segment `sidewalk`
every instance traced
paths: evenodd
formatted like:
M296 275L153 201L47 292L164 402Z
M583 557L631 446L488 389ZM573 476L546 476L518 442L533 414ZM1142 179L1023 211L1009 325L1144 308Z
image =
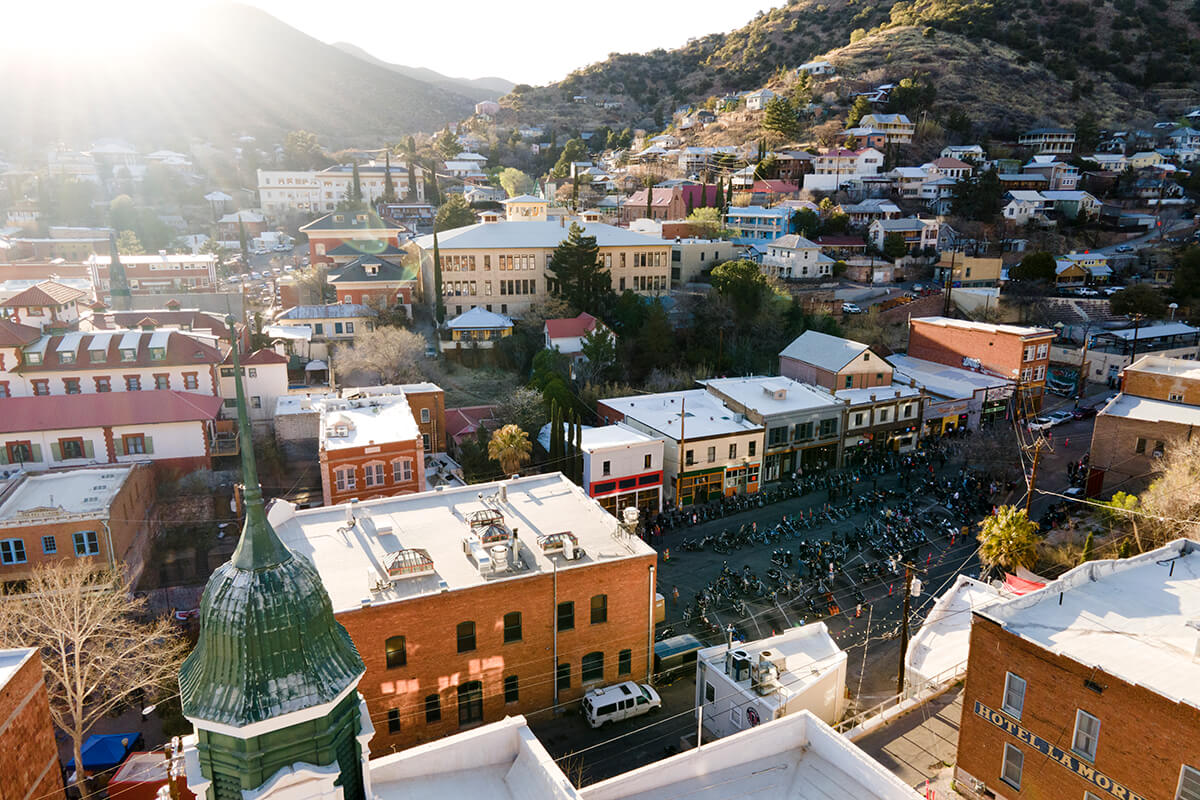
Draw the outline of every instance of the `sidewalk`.
M950 789L956 755L962 707L962 684L934 698L894 721L856 741L855 744L907 784L924 793L927 779L938 798L949 798L957 795Z

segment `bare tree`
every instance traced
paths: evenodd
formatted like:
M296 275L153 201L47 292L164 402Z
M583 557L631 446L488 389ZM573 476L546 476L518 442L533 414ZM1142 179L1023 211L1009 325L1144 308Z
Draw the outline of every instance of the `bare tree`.
M427 342L422 336L409 330L393 327L379 327L372 331L357 335L353 345L338 348L336 352L336 367L342 376L358 371L374 373L385 383L401 383L419 381L423 377L421 369Z
M502 425L515 425L523 430L537 432L549 419L546 409L546 403L541 391L528 387L519 387L506 393L498 400L495 417Z
M1196 538L1200 529L1200 478L1200 439L1189 440L1180 438L1166 442L1164 456L1154 462L1153 480L1139 498L1144 516L1130 512L1126 514L1129 530L1138 548L1143 551L1159 547L1177 538Z
M80 563L36 567L23 592L0 595L0 645L7 647L35 647L40 649L52 720L71 739L81 793L86 797L91 789L83 768L82 744L98 720L133 703L144 703L175 684L186 645L168 619L147 620L144 599L134 599L130 582L119 572Z

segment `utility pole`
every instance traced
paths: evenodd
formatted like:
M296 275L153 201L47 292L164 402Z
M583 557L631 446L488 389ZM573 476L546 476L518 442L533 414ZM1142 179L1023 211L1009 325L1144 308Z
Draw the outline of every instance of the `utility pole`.
M1084 338L1082 349L1079 377L1077 384L1075 398L1077 407L1082 397L1083 392L1086 387L1087 375L1087 355L1090 342L1090 337L1089 335L1091 322L1090 319L1088 323L1085 327Z
M943 308L943 317L949 317L951 310L951 296L954 272L957 250L957 244L953 244L951 251L951 262L945 278L945 292Z
M1033 446L1033 458L1028 489L1025 502L1025 512L1028 517L1036 483L1037 472L1044 440L1039 433L1039 437L1035 442Z
M909 640L909 631L908 622L910 611L912 587L915 572L925 573L920 569L905 561L905 581L902 617L900 627L901 639L897 679L897 695L903 695L905 680L905 661Z

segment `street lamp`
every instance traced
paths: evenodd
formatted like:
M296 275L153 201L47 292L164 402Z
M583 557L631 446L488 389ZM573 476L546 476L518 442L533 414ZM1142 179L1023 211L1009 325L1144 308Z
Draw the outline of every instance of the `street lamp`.
M1168 309L1170 310L1170 320L1174 320L1175 313L1179 306L1177 303L1173 302L1168 305Z

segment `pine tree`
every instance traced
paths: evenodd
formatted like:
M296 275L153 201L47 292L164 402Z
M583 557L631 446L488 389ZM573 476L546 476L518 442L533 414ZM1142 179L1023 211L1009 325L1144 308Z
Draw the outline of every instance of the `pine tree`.
M363 196L361 186L360 176L357 161L354 161L352 171L352 182L346 197L346 203L349 208L355 209L361 206L363 202Z
M715 201L715 207L720 210L724 209L725 200L724 195L724 185L722 180L718 179L717 184L717 189Z
M436 226L433 233L433 250L432 254L434 275L435 306L436 320L439 325L444 324L446 311L443 296L442 275Z
M701 183L701 190L698 205L699 208L705 208L708 206L707 201L707 180Z
M653 184L647 186L646 214L646 218L653 219L652 209L653 201Z
M575 309L598 315L603 311L612 292L610 275L600 262L596 237L584 235L584 230L578 223L571 223L566 240L560 243L551 256L549 270L552 275L552 293L566 300Z
M392 178L390 160L390 146L385 152L385 176L383 198L384 202L390 203L395 201L396 197L394 183Z

